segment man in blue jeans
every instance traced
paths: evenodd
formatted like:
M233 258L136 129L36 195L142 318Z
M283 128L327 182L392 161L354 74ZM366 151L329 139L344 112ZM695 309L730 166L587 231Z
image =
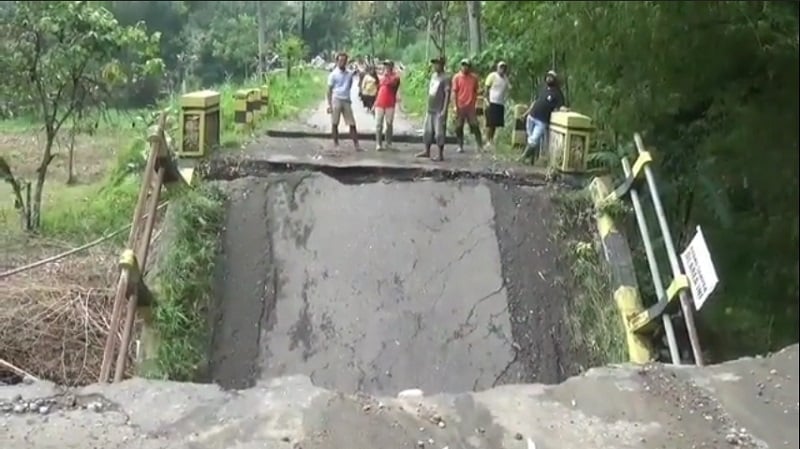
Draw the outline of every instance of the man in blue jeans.
M540 90L536 98L525 113L526 120L527 145L519 161L530 160L532 164L540 155L545 136L548 130L552 112L561 108L564 106L564 98L559 84L557 75L555 71L549 70L545 77L545 84Z

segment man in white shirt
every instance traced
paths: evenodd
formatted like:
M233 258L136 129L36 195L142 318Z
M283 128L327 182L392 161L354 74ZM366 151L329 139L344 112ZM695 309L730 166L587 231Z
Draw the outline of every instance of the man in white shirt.
M488 75L485 81L485 86L488 91L488 96L489 104L486 113L486 146L489 147L494 141L495 129L504 127L505 109L505 104L511 85L507 72L507 64L501 60L497 65L496 70Z
M330 73L328 78L327 101L327 111L331 116L332 134L334 146L338 147L339 143L338 127L340 118L343 118L349 130L356 151L360 151L355 119L353 114L351 100L351 92L354 75L354 72L347 68L348 57L346 53L341 53L337 55L337 65Z

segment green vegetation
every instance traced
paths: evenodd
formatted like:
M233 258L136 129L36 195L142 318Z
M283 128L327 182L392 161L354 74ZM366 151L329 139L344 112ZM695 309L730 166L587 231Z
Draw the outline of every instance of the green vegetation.
M620 156L633 156L630 143L633 132L642 132L656 159L654 166L677 247L685 248L697 225L703 226L721 281L717 292L698 315L705 349L714 361L773 350L797 340L798 330L798 166L798 4L772 2L512 2L483 2L479 18L462 12L474 2L446 2L446 45L431 45L430 53L444 53L451 65L463 56L471 56L482 75L500 58L510 63L514 101L528 103L548 68L559 71L570 108L593 117L598 127L592 162L621 177ZM418 58L404 61L411 69L403 88L405 106L415 107L411 97L424 97L424 83L414 82L425 63L418 46L405 50ZM645 301L654 301L646 266L638 266ZM644 260L638 234L633 226L628 233L638 261ZM480 19L483 36L472 36L469 22ZM473 46L476 37L482 38L478 50ZM433 35L441 26L433 21ZM648 223L657 223L651 213Z
M569 307L568 320L573 339L573 343L578 351L588 356L590 366L608 363L619 363L627 361L627 353L625 332L619 316L619 312L610 293L613 291L606 265L596 247L596 226L594 216L594 207L587 191L569 192L561 193L554 197L557 214L556 236L563 249L562 262L572 274L568 287L574 296Z
M295 63L301 60L345 49L358 60L368 55L399 60L405 67L401 92L403 109L418 117L424 111L429 57L445 55L451 72L461 57L470 57L478 73L484 77L501 58L510 64L513 102L529 103L548 69L558 70L570 108L592 117L598 127L590 163L620 178L620 157L633 157L631 134L641 131L653 154L664 204L677 246L684 248L699 224L705 232L722 281L716 294L698 315L703 343L714 360L772 350L798 339L800 288L798 198L798 77L798 4L790 2L479 2L475 1L135 2L0 2L0 120L0 155L0 177L19 187L33 181L32 204L13 194L0 207L3 232L19 224L14 200L30 218L25 226L49 237L84 242L127 222L143 162L140 155L147 119L157 107L173 104L180 92L217 86L223 95L223 144L234 147L250 135L232 128L231 93L239 87L258 87L269 72L272 119L286 119L321 96L322 75ZM586 262L586 278L595 278L583 239L572 263ZM638 263L644 301L654 301L645 265ZM601 339L597 351L615 360L616 350ZM643 260L635 227L630 237L637 262ZM583 324L577 332L581 341L598 341ZM582 319L584 323L612 320L596 311ZM499 144L496 157L514 156L507 146ZM76 181L66 167L74 152ZM602 291L600 282L585 287L587 292ZM498 138L507 142L510 125Z
M219 236L224 218L224 194L215 186L206 184L198 189L187 190L170 204L170 237L157 272L155 289L157 301L153 323L160 340L155 366L146 374L151 377L188 381L193 380L205 359L205 351L208 345L206 332L207 328L206 311L210 298L211 284L218 247Z

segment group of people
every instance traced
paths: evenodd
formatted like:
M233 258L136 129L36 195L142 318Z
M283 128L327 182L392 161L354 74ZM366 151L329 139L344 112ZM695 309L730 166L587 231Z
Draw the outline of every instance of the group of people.
M501 61L483 83L488 99L485 115L486 140L485 146L478 119L478 99L482 85L469 60L461 60L459 72L451 77L446 73L444 58L435 58L431 61L432 73L428 87L428 94L423 136L424 150L416 155L436 161L443 161L448 113L452 101L455 111L455 133L457 141L457 152L464 152L464 125L468 126L476 141L479 148L490 148L494 140L496 130L505 126L505 106L511 86L507 64ZM337 64L328 77L328 111L331 115L332 134L335 147L339 144L338 126L341 118L347 124L356 149L360 150L350 96L354 77L359 76L359 93L364 107L374 115L376 128L376 150L381 151L391 146L394 116L400 82L392 61L383 61L383 72L379 74L374 65L360 74L347 68L348 56L341 52L337 57ZM559 86L557 74L552 70L547 72L544 84L525 113L527 145L519 160L535 161L541 152L552 112L564 107L564 96ZM439 149L435 155L430 152L434 145Z
M394 69L394 63L389 60L383 61L383 72L379 75L375 67L370 67L363 73L348 69L348 56L344 53L339 53L337 57L337 66L329 73L327 96L328 112L331 116L332 135L334 146L338 147L339 143L338 125L340 120L344 120L354 144L356 151L360 151L357 129L352 107L351 98L352 84L355 77L359 78L360 85L359 91L363 106L374 115L376 123L376 151L382 151L391 147L395 110L400 83L400 79Z

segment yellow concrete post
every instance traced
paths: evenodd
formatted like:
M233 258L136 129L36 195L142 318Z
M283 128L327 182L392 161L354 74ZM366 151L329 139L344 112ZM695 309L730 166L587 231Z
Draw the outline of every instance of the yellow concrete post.
M269 100L269 84L265 84L260 87L260 104L262 113L266 114L268 110Z
M625 332L630 362L640 364L648 363L653 360L652 347L648 334L641 332L637 332L632 322L645 311L640 295L631 252L625 237L619 232L612 216L605 211L611 198L615 198L612 194L613 190L611 180L607 177L600 177L593 180L589 187L595 209L598 232L601 240L605 258L611 273L613 289L613 298L621 316Z
M527 141L527 136L526 132L525 119L524 115L527 109L527 106L523 104L517 104L513 107L514 121L514 128L511 141L512 148L522 148L526 147Z
M250 94L249 90L245 89L241 89L233 93L234 103L233 101L234 113L234 121L237 125L248 126L253 122L252 112L248 111L248 97Z
M579 173L586 171L586 156L590 143L591 136L594 130L591 118L572 111L557 111L552 113L547 143L548 147L547 153L550 166L562 172L569 173Z
M178 157L203 157L220 144L220 95L217 91L205 90L185 94L181 98L181 106L180 127L181 131L180 140L176 153Z

